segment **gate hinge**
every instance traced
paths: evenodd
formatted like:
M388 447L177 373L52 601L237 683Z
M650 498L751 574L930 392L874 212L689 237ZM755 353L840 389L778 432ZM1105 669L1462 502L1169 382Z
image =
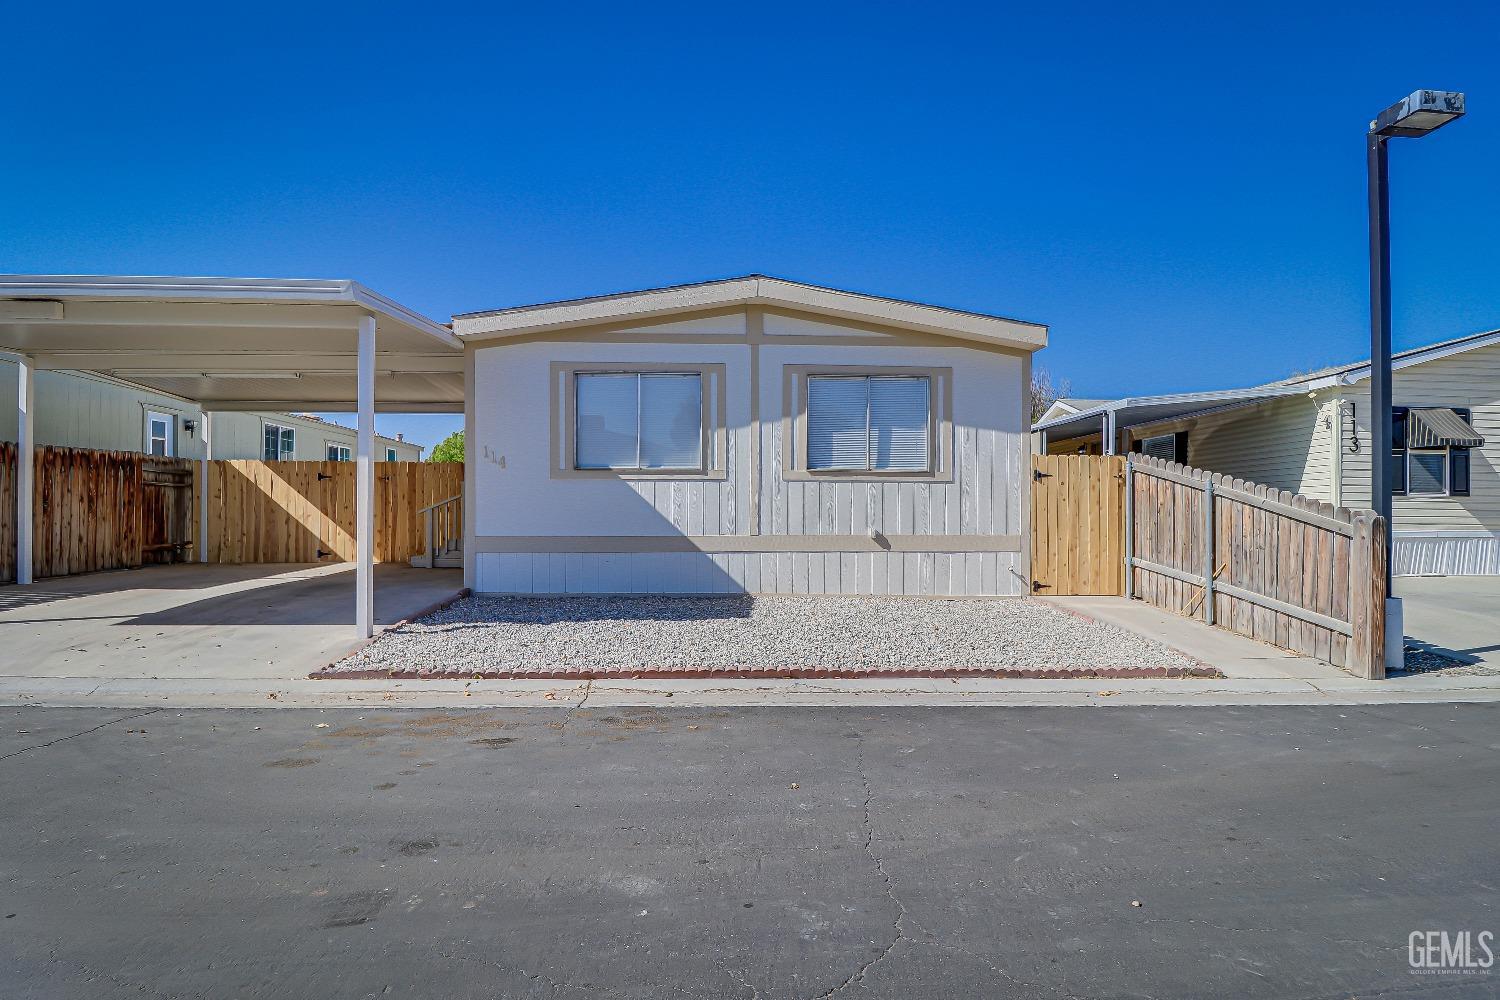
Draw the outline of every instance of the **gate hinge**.
M1033 479L1038 482L1045 478L1051 478L1054 474L1045 473L1038 469L1033 469Z
M1051 588L1052 585L1041 582L1042 581L1033 580L1031 586L1032 593L1044 588Z
M318 471L317 476L317 480L321 482L321 481L328 480L334 478L331 474L326 474Z

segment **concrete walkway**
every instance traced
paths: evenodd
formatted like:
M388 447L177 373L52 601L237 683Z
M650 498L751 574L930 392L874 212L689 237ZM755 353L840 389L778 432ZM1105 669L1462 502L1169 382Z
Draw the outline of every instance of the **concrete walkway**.
M1397 577L1394 592L1403 600L1405 633L1422 647L1430 647L1464 663L1500 668L1500 576L1457 576L1453 577Z
M352 632L352 581L348 567L269 566L233 567L188 565L95 575L0 589L0 704L63 707L239 708L278 705L323 708L543 707L565 712L585 706L1048 706L1322 704L1500 701L1500 677L1411 676L1376 682L1359 680L1331 666L1116 597L1051 599L1057 606L1155 638L1225 672L1224 680L1187 679L1101 680L895 679L745 680L614 680L577 683L541 680L309 680L307 674L356 646ZM461 585L458 572L378 566L377 617L387 625L453 595Z
M354 583L352 566L177 564L45 580L32 586L0 586L0 677L64 681L265 681L298 677L346 654L358 644L354 629ZM417 569L399 564L383 564L376 567L376 614L379 624L389 625L455 595L462 587L461 571Z

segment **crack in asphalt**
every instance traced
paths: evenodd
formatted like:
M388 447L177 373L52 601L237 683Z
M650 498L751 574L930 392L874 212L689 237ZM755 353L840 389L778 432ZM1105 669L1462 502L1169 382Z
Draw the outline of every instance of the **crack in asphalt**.
M896 908L897 912L892 924L893 938L875 957L864 963L835 987L817 996L813 1000L826 1000L842 992L855 982L863 979L871 969L890 956L894 949L904 940L910 940L906 934L903 926L908 916L907 908L894 891L894 883L886 868L884 860L873 849L874 830L871 815L871 805L874 795L865 762L864 741L863 736L859 734L856 761L865 796L862 806L862 824L866 835L863 848L881 879L885 896Z
M34 750L49 747L70 740L93 733L118 723L158 713L162 709L152 709L111 720L89 729L53 740L45 743L23 748L0 756L0 761Z
M559 734L566 731L567 726L573 719L577 713L583 709L592 693L593 679L587 679L585 685L583 696L577 704L568 709L564 716L561 727L558 730Z

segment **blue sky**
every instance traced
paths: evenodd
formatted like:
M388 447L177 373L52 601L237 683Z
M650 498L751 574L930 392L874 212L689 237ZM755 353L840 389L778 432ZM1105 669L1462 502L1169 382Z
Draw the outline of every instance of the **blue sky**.
M1193 390L1254 382L1368 353L1363 129L1378 110L1420 86L1468 91L1470 117L1426 139L1392 148L1396 344L1404 347L1500 326L1500 9L1491 4L1255 4L1219 13L1201 5L863 5L547 5L386 9L381 5L12 7L0 77L8 98L0 160L0 271L354 277L440 320L456 312L757 271L1049 323L1053 344L1038 360L1081 395ZM457 419L381 416L380 428L433 444Z

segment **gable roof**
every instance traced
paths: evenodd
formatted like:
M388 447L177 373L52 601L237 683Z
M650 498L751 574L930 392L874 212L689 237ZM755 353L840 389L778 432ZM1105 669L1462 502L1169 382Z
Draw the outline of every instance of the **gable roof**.
M1392 369L1396 370L1500 343L1500 330L1490 330L1392 354ZM1303 386L1310 389L1327 387L1335 384L1348 385L1369 378L1371 365L1369 359L1357 362L1324 368L1313 372L1291 376L1272 384Z
M1366 360L1288 377L1271 383L1239 389L1094 401L1081 401L1095 404L1073 412L1044 418L1033 425L1033 430L1044 430L1063 438L1099 432L1101 418L1108 412L1118 427L1161 422L1228 406L1256 403L1275 397L1300 394L1341 385L1350 385L1370 377L1370 362ZM1393 354L1392 367L1396 370L1481 348L1500 344L1500 329L1469 335Z
M1043 325L987 314L831 288L757 274L733 278L460 314L453 317L453 332L463 339L509 337L625 321L645 322L702 310L746 306L775 307L832 318L867 322L919 332L1013 347L1031 352L1047 345L1047 328Z

